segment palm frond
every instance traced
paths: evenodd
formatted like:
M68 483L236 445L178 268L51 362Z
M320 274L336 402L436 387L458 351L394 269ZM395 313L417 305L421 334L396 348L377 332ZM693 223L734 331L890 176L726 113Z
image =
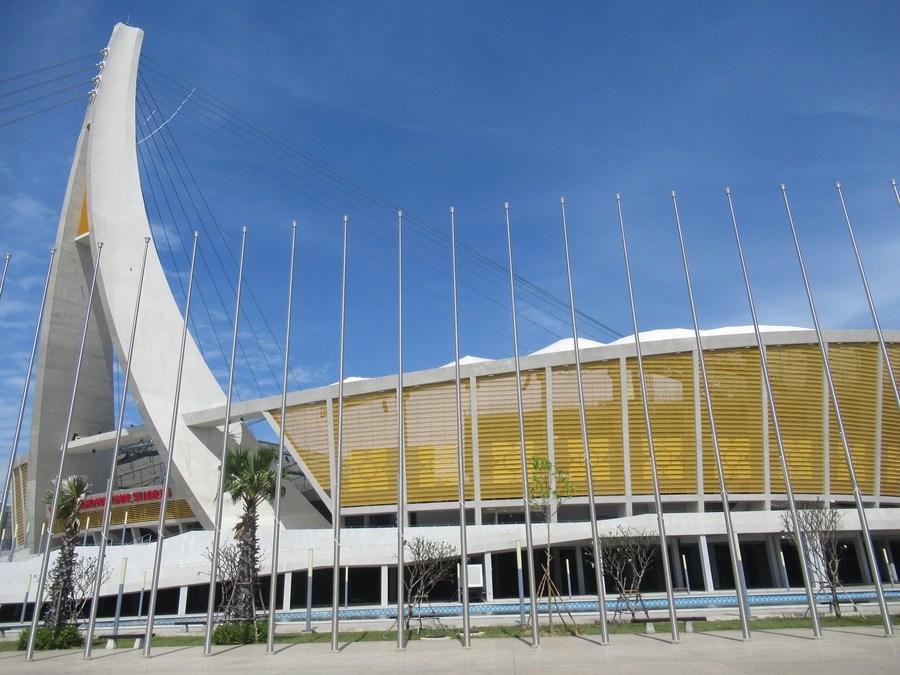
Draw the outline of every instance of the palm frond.
M89 496L92 486L85 475L73 475L63 480L59 488L59 494L57 500L57 507L56 520L67 530L80 527L78 521L83 501ZM54 483L44 496L45 503L52 504L56 486Z
M258 505L264 501L273 501L275 496L277 450L269 447L259 447L255 448L238 448L229 450L226 455L225 468L225 490L231 495L233 502L243 501L248 507Z

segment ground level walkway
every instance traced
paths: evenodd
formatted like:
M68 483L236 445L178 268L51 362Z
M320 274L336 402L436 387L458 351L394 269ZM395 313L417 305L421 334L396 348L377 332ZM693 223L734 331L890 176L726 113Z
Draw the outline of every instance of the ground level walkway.
M900 667L900 637L886 638L879 627L825 629L823 639L814 640L809 630L754 631L752 642L742 642L740 633L731 631L683 634L679 644L671 644L667 635L613 635L610 646L600 646L596 637L566 637L544 638L538 650L522 639L473 639L472 649L465 650L457 640L410 642L405 651L397 651L394 642L356 642L342 645L340 653L332 653L328 644L298 644L276 645L276 654L266 654L264 645L214 648L212 656L204 657L202 647L154 648L152 658L144 658L140 650L119 649L111 652L95 648L92 660L84 660L81 652L38 652L31 664L25 661L23 652L0 654L0 672L35 674L81 673L97 675L199 673L493 673L642 673L774 673L856 674L897 672Z

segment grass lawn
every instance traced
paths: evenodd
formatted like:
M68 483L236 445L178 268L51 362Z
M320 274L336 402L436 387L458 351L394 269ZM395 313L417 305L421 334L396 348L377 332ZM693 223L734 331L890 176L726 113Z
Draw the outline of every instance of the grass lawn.
M812 630L811 620L802 618L765 617L751 620L751 630L773 630L791 628ZM473 638L531 638L531 629L515 625L472 628ZM829 616L820 617L822 628L858 626L881 627L881 618L877 615L864 616L854 615L841 617ZM345 643L379 641L392 641L396 639L396 630L341 631L338 642ZM331 631L310 633L292 633L276 634L275 641L279 644L308 643L331 643ZM153 638L152 647L170 647L203 646L204 635L163 635ZM698 632L719 631L741 631L740 620L694 621L694 630ZM454 638L458 635L455 629L442 630L424 629L418 633L414 630L407 631L407 640L413 640L443 636ZM609 622L609 634L626 634L643 633L645 628L643 623ZM593 620L586 620L578 624L582 635L600 635L600 625ZM576 635L574 627L563 627L557 618L554 622L554 636ZM0 645L0 652L16 651L16 641L2 641ZM669 622L655 623L656 630L661 633L670 632ZM546 615L541 615L541 636L550 636L546 624ZM95 639L95 648L104 648L105 639ZM900 615L893 615L892 620L894 625L900 624Z

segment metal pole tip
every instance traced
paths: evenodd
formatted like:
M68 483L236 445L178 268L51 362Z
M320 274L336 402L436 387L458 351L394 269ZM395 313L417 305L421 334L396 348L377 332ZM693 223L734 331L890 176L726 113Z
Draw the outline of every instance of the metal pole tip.
M450 213L455 213L455 207L451 206L450 209Z
M840 190L841 186L840 182L835 182L835 187Z
M781 183L780 186L781 191L785 191L785 184Z
M730 186L725 188L725 193L729 195L731 194Z
M565 198L563 197L560 198L560 203L563 204L565 203Z
M504 202L504 208L508 209L509 207L509 202Z
M242 228L242 232L245 233L247 232L248 228L247 226L243 226Z
M676 197L676 193L675 191L671 191L670 193L671 197L675 198Z
M399 216L397 217L402 217L403 213L402 210L398 210L397 215Z

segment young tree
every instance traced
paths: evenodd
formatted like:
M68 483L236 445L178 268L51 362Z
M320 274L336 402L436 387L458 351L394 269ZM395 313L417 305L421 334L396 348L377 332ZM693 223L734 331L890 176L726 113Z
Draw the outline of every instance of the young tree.
M81 618L84 612L84 608L89 598L91 598L96 577L97 559L78 557L75 564L74 585L74 618ZM108 582L111 577L111 572L108 565L104 564L101 581L101 585Z
M251 449L239 448L229 450L226 455L224 488L231 496L234 503L243 502L244 512L234 529L238 552L238 562L234 587L231 600L227 602L226 618L233 620L254 621L256 617L256 599L260 593L259 574L260 556L258 535L258 507L264 501L273 502L275 497L277 449L264 446Z
M421 629L421 604L428 599L429 594L439 582L445 579L452 578L457 554L455 547L447 542L437 541L418 536L406 542L409 559L407 566L408 578L406 582L406 594L408 606L405 628L409 630L414 608L418 608L418 615Z
M601 536L601 545L604 552L604 573L612 578L620 600L624 600L633 619L639 604L643 607L640 591L642 580L651 565L654 556L659 547L657 534L630 527L626 528L619 526L615 534Z
M832 602L837 616L841 617L841 610L838 601L837 589L841 586L839 571L842 549L839 539L842 528L842 513L831 505L827 506L820 499L809 508L797 510L801 533L804 539L808 569L820 571L824 573L820 587L828 588L832 596ZM782 531L785 538L798 549L792 517L788 511L782 514Z
M560 596L551 577L551 522L562 504L574 494L575 486L569 479L569 475L563 472L546 457L533 457L529 477L529 504L532 509L540 513L546 525L547 530L546 545L546 556L540 588L545 590L548 608L548 626L552 635L552 620L553 614L552 595Z
M55 522L62 530L62 537L55 562L48 576L48 607L44 620L44 627L55 630L69 624L78 617L79 606L77 595L77 554L75 550L76 541L80 528L80 514L83 501L90 493L91 486L86 477L81 475L67 477L60 485ZM44 501L52 505L55 489L55 485L45 494Z

